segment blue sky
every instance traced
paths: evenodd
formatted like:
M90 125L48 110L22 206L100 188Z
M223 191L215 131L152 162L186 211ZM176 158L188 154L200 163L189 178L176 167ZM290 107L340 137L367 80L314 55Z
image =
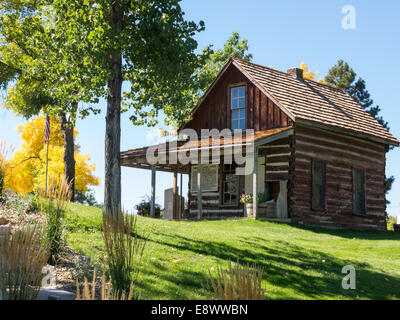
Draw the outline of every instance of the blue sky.
M344 59L367 82L367 88L375 102L381 106L383 118L389 122L392 133L400 139L400 109L398 105L400 93L400 82L398 78L400 73L400 20L398 16L400 12L400 1L333 1L291 1L247 0L246 2L233 0L183 0L182 5L188 19L205 21L206 30L197 36L200 49L211 43L217 48L221 47L233 31L237 29L242 37L249 40L250 51L254 57L254 62L285 71L290 67L299 66L301 61L305 61L313 71L318 71L317 77L324 77L331 66L339 59ZM96 174L104 180L104 160L105 104L103 100L100 104L103 114L78 121L77 126L79 133L77 141L81 146L82 152L89 154L97 165ZM143 196L150 193L150 172L145 170L122 168L122 198L124 209L131 211ZM142 127L134 127L129 121L129 112L122 117L122 126L121 149L125 150L149 144L149 129ZM398 148L387 154L387 175L394 175L397 179L388 198L392 202L388 209L390 215L400 215L400 167L396 164L400 163L400 149ZM0 140L7 139L8 143L18 147L20 143L19 135L15 131L16 126L23 121L4 109L0 108ZM341 21L344 16L341 12L344 5L353 5L356 10L356 29L342 29ZM164 189L172 187L172 175L167 173L157 173L157 200L162 204ZM97 201L103 202L103 184L95 188ZM183 190L187 193L187 181L185 177Z

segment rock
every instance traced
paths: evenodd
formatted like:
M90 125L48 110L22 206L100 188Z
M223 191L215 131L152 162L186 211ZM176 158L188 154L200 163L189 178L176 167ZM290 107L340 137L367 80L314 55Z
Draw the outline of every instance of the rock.
M0 225L0 236L6 235L7 234L9 230L9 226Z
M37 300L75 300L76 296L74 293L66 291L55 289L49 289L41 288Z
M7 225L9 222L9 220L8 220L4 217L0 216L0 226Z
M74 300L76 299L76 295L74 293L66 291L54 289L49 289L41 288L37 298L37 300ZM2 295L0 291L0 300L2 300Z

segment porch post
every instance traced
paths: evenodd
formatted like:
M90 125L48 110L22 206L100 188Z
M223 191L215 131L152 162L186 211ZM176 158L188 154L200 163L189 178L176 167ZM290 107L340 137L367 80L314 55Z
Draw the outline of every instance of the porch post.
M174 173L173 184L173 219L176 220L177 218L177 211L178 213L177 206L177 172L175 169Z
M253 178L253 214L255 219L257 219L258 215L258 201L257 197L258 193L257 187L258 183L257 183L258 163L258 147L254 147L254 159Z
M155 193L156 175L156 171L154 166L152 167L151 178L151 200L150 211L150 215L153 219L155 216Z
M197 217L199 219L201 219L202 215L202 196L201 183L202 169L202 165L199 161L197 173L197 206L198 210Z
M183 192L183 173L181 173L180 176L180 190L179 207L179 219L182 219L183 215L184 205L184 201L182 206L182 200L183 200L182 196Z

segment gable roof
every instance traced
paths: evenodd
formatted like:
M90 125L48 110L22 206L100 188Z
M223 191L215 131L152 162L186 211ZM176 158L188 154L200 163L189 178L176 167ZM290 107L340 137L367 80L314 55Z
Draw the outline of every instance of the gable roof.
M277 105L286 110L294 117L295 122L302 122L302 120L331 127L336 127L372 137L374 141L382 140L388 144L395 145L399 145L399 141L385 128L359 105L351 96L344 92L331 86L322 84L312 80L305 79L299 80L287 73L236 58L232 58L229 60L255 84L261 87L273 97L276 101Z
M344 131L349 134L357 135L370 140L386 144L398 146L400 142L385 128L380 123L364 110L358 104L351 96L341 90L328 85L321 84L315 81L306 79L299 80L287 73L240 59L231 57L224 66L219 74L204 94L199 104L192 111L192 115L199 108L214 86L226 71L231 64L237 68L287 115L294 121L298 123L312 124L329 130Z

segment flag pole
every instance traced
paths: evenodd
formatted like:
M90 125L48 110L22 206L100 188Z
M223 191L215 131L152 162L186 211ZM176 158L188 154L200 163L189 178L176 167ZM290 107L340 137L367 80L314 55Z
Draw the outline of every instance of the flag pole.
M49 149L50 131L50 118L48 114L47 113L46 117L44 129L45 137L45 141L47 145L46 160L46 179L45 192L45 196L47 199L48 187L48 167Z
M47 141L47 145L46 162L46 181L45 192L45 196L47 199L48 183L48 163L49 147L49 138Z

